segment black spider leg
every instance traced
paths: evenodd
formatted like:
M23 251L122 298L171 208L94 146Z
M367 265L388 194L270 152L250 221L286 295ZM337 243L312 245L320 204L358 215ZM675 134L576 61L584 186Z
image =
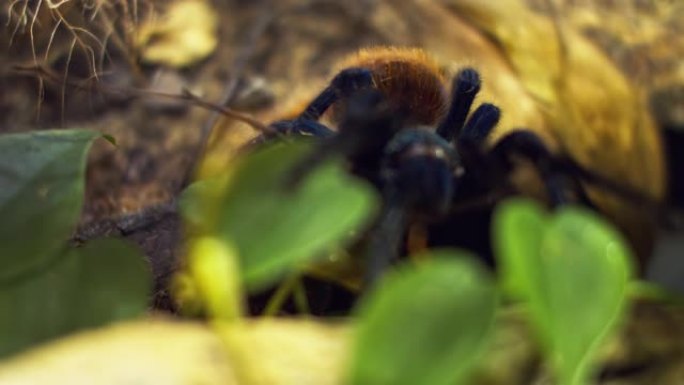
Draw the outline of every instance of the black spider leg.
M259 135L248 142L243 146L243 150L249 152L266 144L285 139L299 137L311 137L324 139L334 136L335 132L321 123L311 120L306 120L295 119L291 120L284 120L273 122L270 126L274 131Z
M453 141L459 134L463 127L475 97L479 91L481 86L481 82L478 72L471 68L467 68L460 71L453 80L452 85L452 89L451 102L446 117L437 128L436 133L449 142Z
M452 209L457 205L462 207L470 205L488 205L493 193L499 193L510 189L506 183L506 175L501 172L501 167L488 156L485 146L487 139L497 124L500 118L500 112L499 108L491 104L486 103L481 105L474 111L464 127L456 138L455 146L460 156L462 172L454 175L455 183L458 187L452 199Z
M510 133L500 140L492 151L495 157L510 165L510 155L521 155L533 162L543 179L552 204L557 205L573 202L577 202L594 209L598 209L588 196L582 182L599 187L626 200L631 202L636 206L643 207L644 211L653 213L656 219L667 223L667 216L666 209L663 205L639 190L602 175L592 170L587 169L569 157L560 157L551 153L538 136L531 131L523 130L518 130Z
M330 106L342 98L350 96L357 91L371 87L373 83L372 73L369 69L353 67L342 70L335 76L331 82L307 107L300 115L297 119L312 120L318 120L327 110Z
M400 119L394 112L391 106L381 92L371 88L358 91L348 98L344 117L340 123L337 135L323 141L300 161L293 168L286 178L286 187L294 187L307 174L322 161L336 155L341 155L349 161L354 167L352 171L374 184L377 180L378 170L383 148L387 143L400 129Z
M302 135L330 137L334 135L335 132L317 122L320 118L334 103L343 98L347 98L357 91L371 87L373 83L372 74L370 70L363 68L348 68L337 74L326 88L317 96L309 104L304 110L296 119L289 121L282 121L274 123L274 129L279 130L285 129L285 135L290 135L297 134Z
M621 183L594 171L587 169L572 159L563 157L555 160L559 168L569 175L572 175L586 183L602 188L643 209L644 212L650 213L655 220L666 226L670 226L675 219L676 213L673 214L671 208L659 202L642 191L625 184Z
M579 200L583 204L593 207L582 186L573 175L558 163L557 159L549 150L538 135L528 130L515 130L500 139L491 151L491 155L502 165L508 169L512 168L512 157L521 156L531 161L539 173L544 184L550 201L553 206L558 206ZM567 194L574 193L577 197L574 199Z
M499 108L491 104L481 104L471 115L463 127L457 127L453 145L457 150L460 167L455 169L452 177L454 189L449 208L449 215L428 224L431 246L463 247L475 252L490 266L494 265L489 235L492 209L496 202L514 191L501 167L489 156L485 145L488 138L498 123L501 115ZM460 97L455 93L454 98Z
M277 123L290 129L290 133L302 134L303 128L311 128L315 125L319 128L322 124L315 122L336 102L347 102L345 114L336 133L328 129L331 134L319 135L326 138L319 145L293 168L286 178L285 184L289 189L294 186L320 162L337 154L341 154L349 158L362 151L366 151L363 138L373 137L367 133L373 131L373 126L369 129L368 125L374 123L372 116L377 116L378 105L384 100L379 91L372 89L373 82L372 73L368 68L347 68L336 75L331 82L307 107L297 119L291 120Z
M301 136L306 136L320 138L328 138L334 136L335 132L318 121L330 106L342 98L348 97L356 91L373 85L372 74L369 70L362 68L348 68L337 74L326 88L312 100L300 115L294 119L277 121L271 124L272 132L261 134L249 142L246 146L248 150L266 143L283 138Z
M471 68L465 68L459 72L452 82L452 92L450 105L446 116L437 129L437 134L446 140L454 143L461 158L461 162L468 175L464 176L468 179L479 179L475 186L473 180L464 184L472 189L477 185L490 184L485 178L493 179L488 171L487 160L483 148L485 141L500 119L500 110L494 105L487 103L481 105L467 118L475 98L481 87L481 81L478 72ZM458 180L461 176L455 175Z
M465 172L462 182L463 188L454 196L455 201L469 200L495 188L502 188L502 181L506 180L505 175L511 166L511 155L517 153L526 157L534 163L542 175L552 203L557 204L567 203L566 194L568 181L573 184L572 189L585 204L589 202L583 189L576 179L563 177L567 175L553 161L553 157L539 137L528 131L515 132L505 136L493 149L493 159L484 151L484 143L500 119L500 110L492 104L484 103L477 108L466 122L467 115L481 84L478 72L471 68L465 68L454 78L451 104L446 117L437 129L437 133L445 139L455 141Z
M473 143L482 146L500 120L501 112L499 108L492 104L488 103L483 103L475 110L463 129L459 134L457 138L457 143L462 144L466 144Z

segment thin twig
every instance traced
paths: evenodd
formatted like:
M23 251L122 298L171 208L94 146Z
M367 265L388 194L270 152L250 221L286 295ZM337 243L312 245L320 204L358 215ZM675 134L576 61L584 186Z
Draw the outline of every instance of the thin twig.
M103 93L108 94L117 94L135 98L152 96L184 101L202 108L218 112L230 118L244 122L260 132L269 133L274 133L273 129L248 114L239 112L230 108L218 105L202 99L186 90L180 94L176 94L145 90L134 88L124 88L112 86L104 86L98 83L94 85L86 86L75 80L66 80L52 70L40 65L15 65L11 68L15 73L24 74L47 80L56 84L65 84L78 90L90 91L94 88Z
M219 105L203 100L186 89L185 88L181 94L173 94L141 90L135 90L141 92L142 95L151 95L189 101L198 106L217 112L226 116L246 123L261 132L268 133L274 133L272 128L265 125L250 115L238 112L230 108Z

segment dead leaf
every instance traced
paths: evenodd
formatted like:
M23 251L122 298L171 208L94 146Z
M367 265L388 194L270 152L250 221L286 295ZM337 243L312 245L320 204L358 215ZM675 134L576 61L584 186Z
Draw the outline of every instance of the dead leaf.
M217 36L217 21L216 13L210 4L203 0L179 0L170 4L163 14L156 17L151 17L137 29L136 44L143 61L153 64L162 64L177 68L188 67L207 57L215 50L218 43Z

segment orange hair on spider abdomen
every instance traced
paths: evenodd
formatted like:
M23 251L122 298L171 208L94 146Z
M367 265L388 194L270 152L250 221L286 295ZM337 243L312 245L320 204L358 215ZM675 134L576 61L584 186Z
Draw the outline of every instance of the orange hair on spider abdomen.
M412 123L426 125L435 125L440 119L446 108L448 96L444 86L445 77L436 60L421 49L415 48L393 47L374 47L361 50L342 61L342 68L359 67L368 69L372 71L374 84L389 100L392 105L407 116L408 120ZM334 116L339 114L333 112Z

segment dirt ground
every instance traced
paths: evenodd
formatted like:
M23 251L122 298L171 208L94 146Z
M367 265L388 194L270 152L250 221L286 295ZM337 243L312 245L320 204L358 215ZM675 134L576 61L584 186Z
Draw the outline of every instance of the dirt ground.
M0 132L63 128L87 128L107 133L116 139L117 147L103 141L96 144L89 158L86 203L76 241L103 235L123 235L141 245L150 257L162 292L164 279L173 268L181 232L173 201L198 171L209 174L224 166L241 142L256 134L252 128L197 105L193 100L155 96L155 92L182 95L185 89L205 101L245 112L266 123L297 108L321 88L338 67L337 61L362 47L381 45L421 46L433 53L447 68L474 63L515 76L508 57L452 5L459 0L347 0L217 1L207 4L216 18L215 47L206 55L181 66L146 56L146 48L170 38L171 32L160 28L146 43L135 42L137 33L153 16L159 17L176 2L143 2L134 13L131 9L136 1L111 1L99 11L81 8L78 2L62 8L63 18L57 18L44 7L38 12L21 14L23 4L31 10L36 1L15 1L12 9L0 12L0 95ZM527 0L531 8L569 28L575 28L604 51L613 63L621 69L650 103L651 111L671 150L684 134L684 7L676 1L556 1L551 8L548 1ZM620 352L605 376L605 384L677 384L684 376L684 314L680 311L638 307L634 315L645 324L628 329L623 337L633 345ZM666 258L659 260L660 279L670 284L684 276L684 271L665 262L684 250L684 236L676 232L664 232ZM683 191L676 151L670 150L670 202L681 206ZM533 129L539 118L522 110L506 113L506 119L520 118ZM659 334L669 329L669 337Z

